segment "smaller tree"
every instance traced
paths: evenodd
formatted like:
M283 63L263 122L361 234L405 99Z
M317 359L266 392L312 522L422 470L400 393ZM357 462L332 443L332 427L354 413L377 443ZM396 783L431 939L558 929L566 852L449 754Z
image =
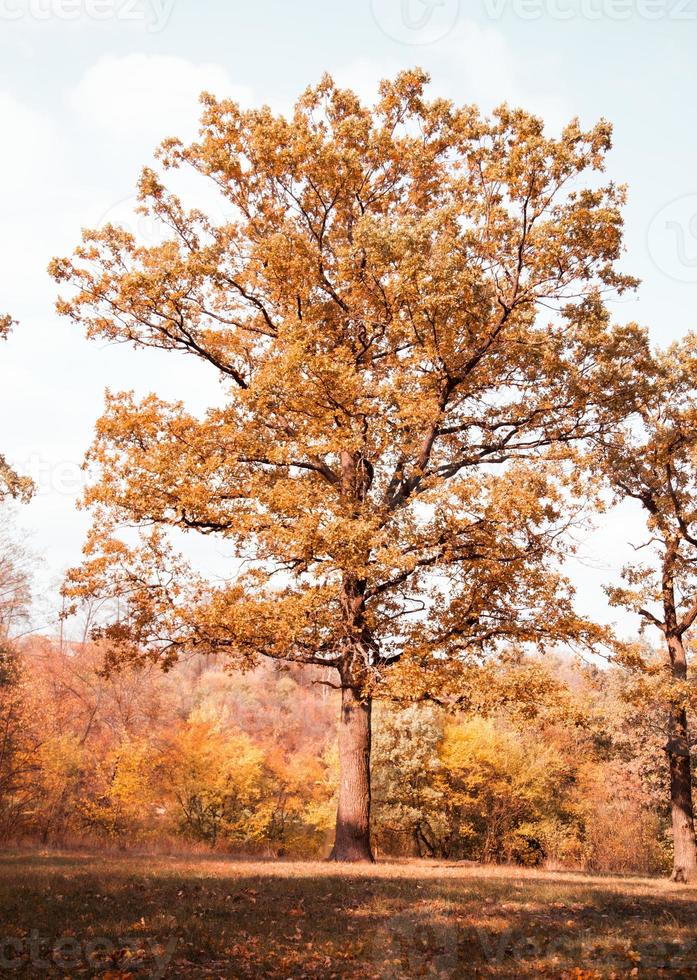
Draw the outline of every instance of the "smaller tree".
M249 825L260 801L263 775L264 753L245 735L232 736L221 729L214 720L195 712L182 729L178 731L163 754L159 764L161 780L171 797L183 832L192 838L215 845L221 837L232 839L245 839L249 832Z
M532 731L522 733L492 719L477 717L467 720L454 721L446 726L440 752L443 769L441 777L447 808L460 837L474 842L473 856L485 862L514 861L527 864L540 863L545 855L544 840L551 830L557 831L562 821L564 799L573 776L573 768L552 745L547 745Z
M159 828L157 805L152 793L155 759L151 740L146 737L136 738L126 737L110 750L104 750L96 757L92 777L92 784L80 800L76 808L81 823L87 832L98 836L131 843Z
M373 815L375 839L381 851L394 854L414 852L417 856L440 857L446 849L443 842L451 837L444 807L443 790L437 784L440 762L438 752L443 736L445 712L433 705L415 704L399 709L380 703L378 711L375 736L373 784L374 811Z
M27 827L28 821L35 804L37 782L38 760L37 755L38 743L32 732L29 722L32 712L20 663L15 651L8 645L0 641L0 842L21 836Z
M669 762L674 850L674 879L684 881L697 875L697 865L688 720L690 693L687 635L697 619L697 401L693 381L697 358L697 338L691 335L654 358L651 376L646 380L645 399L631 419L610 436L598 440L594 466L599 462L618 500L637 501L643 509L650 537L635 550L647 557L623 568L624 585L608 588L611 605L624 607L640 615L643 629L649 625L661 632L664 642L663 688L667 706L667 753ZM655 667L639 649L624 653L624 660L648 675Z
M38 766L36 755L39 743L30 721L37 713L29 695L30 687L24 675L20 658L13 639L17 622L27 617L31 593L31 557L18 542L6 514L0 513L0 841L24 832L27 817L33 806L35 794L35 776Z

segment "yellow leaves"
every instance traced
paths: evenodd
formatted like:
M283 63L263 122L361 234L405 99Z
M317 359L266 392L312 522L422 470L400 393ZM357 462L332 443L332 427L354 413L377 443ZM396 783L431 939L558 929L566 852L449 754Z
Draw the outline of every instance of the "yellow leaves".
M312 835L327 830L331 789L325 783L325 767L316 759L300 753L288 757L279 747L261 745L252 741L248 735L231 731L222 718L208 707L194 712L155 761L155 769L167 791L170 814L186 835L209 843L281 846L291 848L303 840L308 845Z
M212 720L194 713L185 726L171 741L158 761L164 783L169 789L185 830L194 837L214 843L221 836L243 831L254 837L253 819L250 813L262 771L263 752L252 744L247 736L241 735L230 737Z
M491 805L492 798L496 798L498 807L504 806L513 817L521 806L530 807L533 812L560 783L566 764L551 748L542 751L538 746L535 759L530 757L526 748L515 734L498 728L494 722L479 717L464 723L447 725L439 754L451 785L454 800L460 797L463 803L474 804L486 811Z
M501 709L489 718L474 714L454 714L421 705L399 710L381 706L376 721L374 788L377 803L376 834L390 846L412 847L416 838L421 855L492 861L512 860L529 865L548 858L577 860L583 831L581 821L572 819L573 790L579 771L578 748L565 746L562 736L547 721L527 719Z
M120 745L113 760L112 775L110 786L110 796L112 800L125 807L137 810L142 809L148 800L146 789L152 778L153 763L151 746L145 738L127 739Z

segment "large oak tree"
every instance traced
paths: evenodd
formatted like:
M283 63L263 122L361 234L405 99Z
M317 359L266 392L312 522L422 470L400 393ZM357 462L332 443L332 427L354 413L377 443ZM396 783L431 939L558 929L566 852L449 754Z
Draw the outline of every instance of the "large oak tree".
M556 139L545 135L540 119L502 106L489 120L472 107L426 98L427 77L417 69L382 84L379 102L371 109L327 78L303 95L290 118L205 96L200 138L190 146L171 139L160 148L158 170L145 169L140 180L140 204L164 229L162 241L144 244L120 226L88 231L73 258L53 261L55 280L73 286L58 309L86 326L89 336L187 354L209 364L223 386L225 401L201 416L154 396L110 395L89 457L94 477L85 500L96 512L84 565L70 575L73 596L119 596L123 617L109 628L118 657L154 655L166 665L188 650L220 653L242 667L261 655L333 668L342 692L339 799L334 858L370 859L370 692L386 673L399 669L428 695L467 661L504 641L550 640L584 630L573 613L571 590L557 572L572 512L556 476L563 471L563 446L605 430L625 408L621 387L646 339L637 328L610 329L602 295L633 284L614 269L621 250L623 188L596 179L611 141L605 121L586 132L574 121ZM171 528L222 538L231 554L230 580L205 581L174 551ZM229 213L223 220L184 205L165 185L168 170L191 169L211 185ZM141 529L138 541L120 531L122 525Z

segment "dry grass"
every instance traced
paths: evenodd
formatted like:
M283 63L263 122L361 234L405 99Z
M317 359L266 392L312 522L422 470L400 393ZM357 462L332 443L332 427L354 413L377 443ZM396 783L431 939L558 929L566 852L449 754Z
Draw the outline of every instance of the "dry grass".
M217 859L50 854L40 855L7 854L0 856L1 975L74 977L100 974L111 979L127 977L263 977L284 978L521 977L697 977L697 889L649 879L593 877L571 874L418 862L347 868L323 863L230 862Z

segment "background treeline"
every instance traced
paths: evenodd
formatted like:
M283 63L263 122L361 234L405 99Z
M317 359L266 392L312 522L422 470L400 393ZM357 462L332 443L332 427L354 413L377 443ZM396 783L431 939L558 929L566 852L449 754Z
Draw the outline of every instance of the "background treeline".
M74 644L35 638L3 646L0 674L0 839L5 846L28 840L35 844L219 850L230 853L312 857L325 855L332 837L338 764L336 750L336 692L324 685L321 669L265 667L244 675L225 673L215 661L192 660L163 675L158 669L128 669L108 679L101 672L104 651L91 642ZM669 815L660 703L652 714L645 689L639 697L628 672L582 665L554 657L537 660L511 655L463 707L419 703L403 709L383 702L376 706L373 827L377 854L513 862L614 871L662 872L670 867Z

